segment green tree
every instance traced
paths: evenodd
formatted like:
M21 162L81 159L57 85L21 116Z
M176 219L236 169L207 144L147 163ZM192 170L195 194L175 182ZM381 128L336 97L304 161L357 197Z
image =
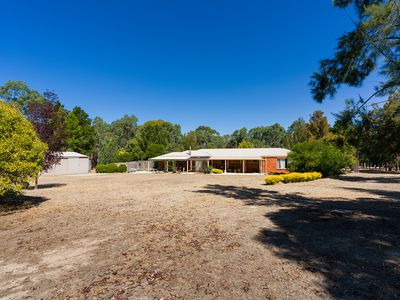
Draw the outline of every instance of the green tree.
M291 151L288 156L288 160L290 161L289 168L290 171L303 172L313 172L311 171L321 172L324 177L340 174L344 168L353 166L354 162L354 158L350 153L345 153L332 143L329 143L322 140L315 140L313 141L308 141L297 144L293 146Z
M208 126L198 126L196 129L187 133L184 138L184 145L186 149L193 148L191 149L212 148L218 148L224 146L224 140L216 130Z
M0 100L0 196L10 193L19 192L22 188L25 182L36 176L41 171L44 161L44 157L48 147L39 139L33 127L22 115L18 110L5 103Z
M7 81L4 85L0 87L0 99L3 99L5 102L16 105L25 115L27 112L27 107L29 103L34 102L39 102L44 101L44 97L38 92L29 88L27 84L22 81Z
M74 107L72 111L68 115L66 122L66 130L68 135L67 144L67 148L69 151L73 151L89 155L93 154L94 150L94 129L91 124L91 120L86 112L82 108L78 107Z
M322 111L318 110L311 115L308 126L308 131L310 135L313 139L321 139L327 135L329 133L330 129L329 124L326 117Z
M249 130L248 135L248 140L252 142L256 148L263 147L282 147L284 143L284 139L286 135L286 131L280 124L276 123L276 124L269 126L262 126L253 128Z
M136 153L132 153L133 157L141 156L141 159L146 159L154 156L154 154L162 154L167 152L183 150L182 147L182 135L180 126L172 123L161 120L153 120L145 123L139 127L139 131L135 138L130 141L127 148Z
M248 133L247 128L243 127L243 128L236 130L231 134L230 139L228 145L230 147L238 147L240 144L241 143L247 139L247 137Z
M95 117L92 123L93 124L94 138L95 152L93 156L95 163L106 164L112 163L117 161L118 159L119 148L113 131L112 130L111 126L99 117Z
M238 146L238 148L252 148L254 147L253 143L252 143L249 141L243 140Z
M114 135L119 148L125 148L130 140L136 135L138 128L137 123L138 119L133 115L124 115L123 117L111 123L111 129Z
M400 16L400 4L398 0L333 0L334 6L344 8L353 4L358 11L358 19L355 23L355 29L352 31L343 35L339 40L336 52L332 58L321 60L318 72L315 72L310 83L313 96L316 101L321 102L327 97L333 97L340 86L344 84L355 87L359 87L368 75L377 69L384 75L383 80L377 91L366 100L367 101L375 95L390 91L400 86L400 78L399 74L400 68L400 28L399 24Z
M284 143L285 147L289 147L290 148L295 144L301 142L308 141L310 138L310 134L309 130L308 125L303 118L298 118L300 119L295 120L288 128Z

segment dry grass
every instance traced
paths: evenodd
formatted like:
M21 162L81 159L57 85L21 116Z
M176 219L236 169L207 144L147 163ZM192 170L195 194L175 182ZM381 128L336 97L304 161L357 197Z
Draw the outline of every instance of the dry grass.
M40 190L28 190L22 202L24 209L18 210L19 206L8 203L0 206L0 298L11 299L31 298L60 299L110 298L121 299L206 299L225 298L229 299L340 298L395 298L400 296L400 175L359 174L336 179L325 179L312 182L272 186L263 185L262 176L153 175L149 174L111 174L107 175L84 176L42 177Z

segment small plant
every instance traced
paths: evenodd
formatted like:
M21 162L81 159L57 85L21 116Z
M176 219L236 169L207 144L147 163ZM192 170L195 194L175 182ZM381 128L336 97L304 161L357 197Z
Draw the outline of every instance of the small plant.
M212 173L213 167L209 166L205 167L204 166L201 170L202 173L207 174L208 174Z
M275 184L279 182L287 183L296 182L301 182L310 181L322 178L322 174L318 172L312 172L300 173L295 172L291 173L282 175L270 175L265 177L265 181L267 185L271 185Z
M96 167L96 173L124 173L128 170L127 169L126 165L122 164L119 165L115 164L98 164Z
M213 167L211 172L214 174L222 174L223 172L223 170L215 168L214 169Z

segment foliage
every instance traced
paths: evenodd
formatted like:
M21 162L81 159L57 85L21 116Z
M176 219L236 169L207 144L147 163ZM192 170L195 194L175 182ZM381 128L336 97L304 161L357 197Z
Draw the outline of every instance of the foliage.
M298 118L300 119L295 120L288 128L284 143L285 147L291 148L294 144L305 141L310 140L311 136L309 130L308 125L304 119L302 118Z
M366 162L371 162L375 164L384 164L391 168L395 167L398 168L398 159L400 155L400 92L392 92L387 101L383 107L375 106L368 110L365 107L354 114L354 102L349 100L347 103L347 108L343 111L335 115L336 119L334 129L336 133L342 135L346 142L356 148L359 160Z
M211 173L216 174L222 174L223 172L223 170L215 168L212 168Z
M253 148L254 146L254 144L253 143L249 141L243 140L238 146L238 148Z
M295 172L291 173L282 175L270 175L265 177L265 181L267 185L272 185L281 182L285 183L302 182L316 180L322 178L322 174L318 172L310 172L300 173Z
M243 141L247 139L248 135L248 131L247 128L243 127L243 128L236 130L231 134L228 144L228 147L239 147L239 146Z
M290 163L288 167L290 171L305 172L321 172L324 177L340 174L344 168L353 166L354 162L354 157L352 154L344 152L335 145L331 143L328 143L322 140L316 140L314 141L307 141L294 145L288 156Z
M286 133L285 129L279 124L277 123L271 126L262 126L254 128L249 130L247 139L251 142L257 147L282 147Z
M29 88L27 84L22 81L7 81L4 85L0 87L0 99L3 99L5 102L16 105L21 111L25 115L26 113L27 105L32 102L40 102L44 100L43 96L36 91Z
M207 167L203 167L201 170L201 172L205 174L209 174L212 173L213 167L211 166L205 166Z
M329 133L330 129L327 119L323 112L319 110L317 110L311 115L308 126L308 132L311 138L316 139L320 139L324 137Z
M327 97L333 97L340 85L345 84L350 86L359 87L368 75L378 68L385 79L380 85L376 94L388 92L400 86L400 78L399 74L400 66L400 49L399 45L400 37L400 28L399 24L400 16L400 4L398 0L335 0L334 5L344 8L354 3L359 13L358 20L355 24L355 30L345 34L340 38L336 52L333 58L325 59L320 62L319 71L314 73L310 83L313 96L316 101L321 102Z
M5 193L19 192L27 181L38 174L42 168L47 147L38 137L33 127L22 115L19 111L4 102L0 101L0 196L7 194Z
M96 173L125 173L127 170L127 166L123 164L118 165L116 164L98 164L96 167Z
M65 122L67 113L59 101L57 95L54 93L48 91L44 93L44 100L39 102L36 101L28 102L26 112L28 120L32 123L40 139L48 145L48 151L45 156L45 162L43 166L43 171L48 171L61 160L60 152L65 150L67 135L65 128Z
M74 107L72 111L68 115L66 122L66 130L68 134L67 145L67 149L70 151L74 151L85 154L89 156L93 153L94 149L94 129L91 124L91 120L86 112L82 108L78 107Z
M265 183L268 185L272 185L276 184L280 182L283 182L283 176L281 175L270 175L265 177Z
M111 130L114 136L119 148L125 148L130 140L135 137L136 134L138 129L137 123L138 119L133 115L124 115L123 117L111 123Z
M128 147L132 154L132 157L141 157L141 159L146 159L163 154L167 152L182 150L181 146L181 131L180 126L172 123L161 120L153 120L145 123L140 127L138 133L135 138L130 141Z
M203 148L219 148L225 146L224 140L216 130L211 128L207 126L199 126L194 130L187 133L183 138L183 144L186 149L190 149L194 150Z

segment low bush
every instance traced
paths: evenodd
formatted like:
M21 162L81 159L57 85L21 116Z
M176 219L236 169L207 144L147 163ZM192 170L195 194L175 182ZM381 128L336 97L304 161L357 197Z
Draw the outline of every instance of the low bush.
M206 166L208 167L203 167L201 170L202 173L206 174L210 174L212 172L213 168L210 166Z
M223 172L223 170L215 168L213 168L211 172L214 174L222 174Z
M123 173L127 171L127 169L126 165L122 164L119 165L115 164L98 164L96 167L96 173Z
M295 172L291 173L282 175L270 175L265 177L265 181L267 185L271 185L275 184L279 182L287 183L296 182L301 182L310 181L322 178L322 174L318 172L312 172L300 173Z

